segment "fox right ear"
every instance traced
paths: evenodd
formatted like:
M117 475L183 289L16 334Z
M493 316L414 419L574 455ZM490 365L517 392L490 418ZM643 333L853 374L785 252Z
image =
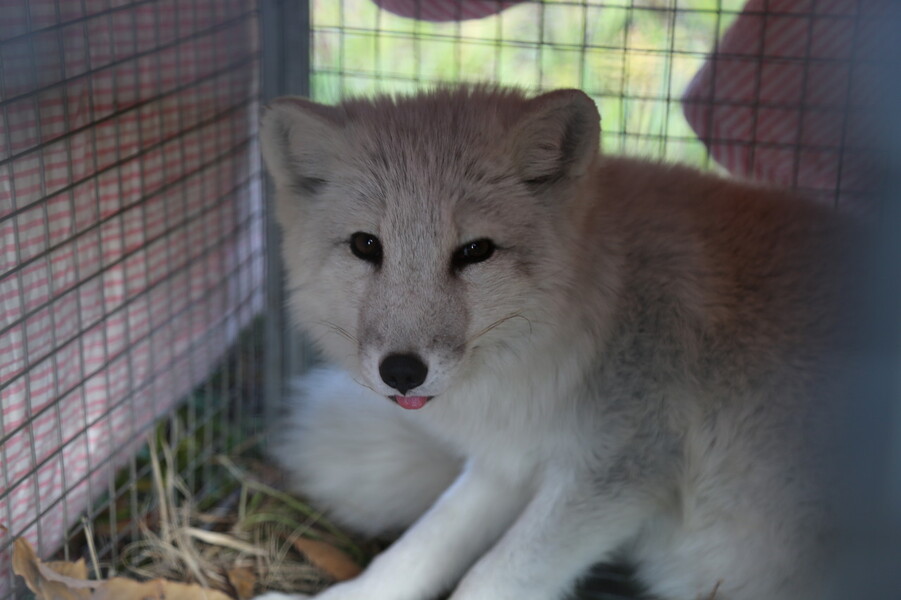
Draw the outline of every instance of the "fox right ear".
M344 146L343 130L344 114L340 108L315 103L299 97L283 97L276 100L266 108L262 118L260 132L261 151L268 170L278 186L292 188L305 195L314 194L327 180L333 161L342 155Z
M577 90L559 90L536 97L527 103L525 115L513 130L511 137L513 158L523 180L529 184L544 185L568 178L577 178L584 174L597 157L599 149L600 119L596 105L586 94Z

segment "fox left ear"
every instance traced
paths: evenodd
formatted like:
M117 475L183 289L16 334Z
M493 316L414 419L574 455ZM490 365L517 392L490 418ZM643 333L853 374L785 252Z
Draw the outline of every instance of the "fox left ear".
M568 178L576 178L582 175L594 161L599 151L600 117L595 103L585 94L578 90L559 90L536 97L528 102L526 113L510 134L514 160L523 180L530 185L540 185L552 183Z
M260 131L261 150L267 168L278 185L290 187L307 196L314 195L324 182L328 180L334 163L347 152L343 134L344 114L340 108L315 103L300 97L283 97L275 100L263 114Z

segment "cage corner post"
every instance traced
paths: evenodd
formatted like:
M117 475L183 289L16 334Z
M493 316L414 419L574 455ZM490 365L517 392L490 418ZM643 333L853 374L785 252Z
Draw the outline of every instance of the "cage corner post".
M267 306L265 358L265 393L264 418L267 425L274 423L283 398L286 381L302 372L309 362L310 351L306 341L292 329L287 315L282 261L280 254L280 234L273 213L274 187L267 176L263 185L266 209L267 261ZM310 96L310 0L260 0L261 48L262 52L261 85L263 105L282 95Z

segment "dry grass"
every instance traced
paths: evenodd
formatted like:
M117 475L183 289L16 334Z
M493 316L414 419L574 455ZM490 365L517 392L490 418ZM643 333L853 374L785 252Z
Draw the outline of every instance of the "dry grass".
M123 559L126 569L139 578L159 578L201 584L242 598L267 590L289 590L302 593L314 593L334 581L335 576L312 564L295 546L295 541L302 538L318 540L363 567L374 549L356 542L303 502L256 478L229 457L219 456L216 461L238 485L236 491L212 511L201 512L187 486L176 475L172 450L150 439L152 475L158 525L154 529L141 525L142 538L124 548Z

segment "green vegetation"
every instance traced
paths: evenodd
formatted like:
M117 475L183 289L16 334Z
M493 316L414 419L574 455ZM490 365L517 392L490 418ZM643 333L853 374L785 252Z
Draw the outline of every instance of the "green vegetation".
M683 161L705 167L709 162L706 150L686 122L680 106L680 97L715 42L733 21L745 0L605 0L598 2L551 0L519 4L491 17L461 22L435 23L400 17L378 8L371 0L312 0L313 39L312 96L318 100L331 103L347 95L364 95L380 92L408 92L441 82L456 81L472 82L491 81L537 91L565 87L581 87L598 102L602 117L604 151Z

